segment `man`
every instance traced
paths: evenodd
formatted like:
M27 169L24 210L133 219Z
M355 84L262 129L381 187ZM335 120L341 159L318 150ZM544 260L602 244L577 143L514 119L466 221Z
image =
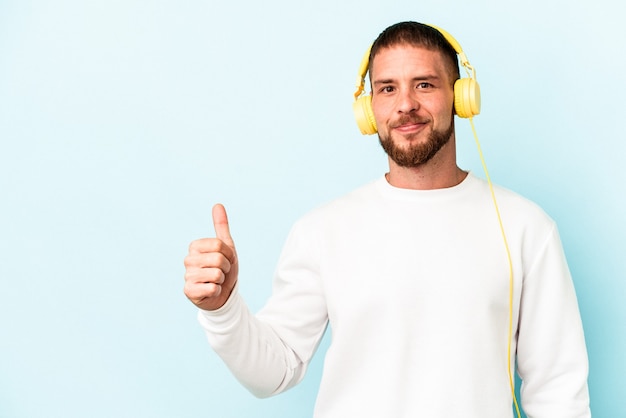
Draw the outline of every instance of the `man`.
M512 302L509 306L509 267L488 184L457 166L454 124L454 82L459 76L456 51L436 28L406 21L387 28L374 43L370 55L371 108L382 146L389 157L389 172L382 178L304 216L292 229L278 264L273 294L259 314L251 315L237 290L238 262L224 207L215 205L213 217L217 237L192 242L186 261L185 295L200 308L199 319L211 344L241 382L258 397L276 395L300 382L328 323L333 330L315 410L315 418L372 417L446 417L500 418L513 416L508 366L516 361L523 383L521 400L529 418L589 417L586 348L574 290L554 222L536 205L507 190L495 188L510 252L514 279ZM513 328L508 339L509 307L512 311Z

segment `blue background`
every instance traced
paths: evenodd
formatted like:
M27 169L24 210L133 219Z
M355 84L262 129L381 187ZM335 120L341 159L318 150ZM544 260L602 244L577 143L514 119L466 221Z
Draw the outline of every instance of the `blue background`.
M493 180L538 202L558 222L578 293L590 357L590 387L594 417L624 416L626 323L624 188L623 79L625 30L618 1L407 1L220 1L64 0L54 1L0 0L0 417L311 417L326 341L302 384L282 396L259 401L242 389L207 344L195 318L196 311L183 295L183 261L190 240L213 234L210 207L218 201L226 204L241 262L241 292L255 311L269 295L274 266L291 223L310 209L383 175L387 160L374 137L361 137L353 120L351 106L357 67L367 46L386 26L407 19L437 24L456 36L476 69L483 94L483 112L475 121ZM467 121L457 120L460 166L483 175Z

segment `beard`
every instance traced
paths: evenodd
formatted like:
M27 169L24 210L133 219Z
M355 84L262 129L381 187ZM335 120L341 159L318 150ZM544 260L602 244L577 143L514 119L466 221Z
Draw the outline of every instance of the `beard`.
M382 147L389 157L400 167L411 168L417 167L424 164L433 158L439 151L442 147L448 143L454 131L454 124L452 119L449 127L444 130L433 130L428 136L427 140L423 143L409 144L408 147L401 148L394 142L389 133L384 137L379 133L379 141ZM410 121L410 118L405 118L409 120L399 120L399 125ZM407 139L414 139L410 137ZM419 133L413 136L419 135Z

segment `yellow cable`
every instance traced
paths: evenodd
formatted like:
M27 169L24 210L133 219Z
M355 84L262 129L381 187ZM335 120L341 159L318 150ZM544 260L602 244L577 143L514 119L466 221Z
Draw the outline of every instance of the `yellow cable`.
M508 259L509 269L509 316L508 333L507 356L507 368L511 393L516 412L518 418L521 418L519 406L515 393L515 388L514 381L511 370L511 352L513 321L513 305L514 287L513 268L512 259L507 239L501 217L494 190L485 161L473 121L472 116L469 119L481 162L489 187L497 216L502 236Z

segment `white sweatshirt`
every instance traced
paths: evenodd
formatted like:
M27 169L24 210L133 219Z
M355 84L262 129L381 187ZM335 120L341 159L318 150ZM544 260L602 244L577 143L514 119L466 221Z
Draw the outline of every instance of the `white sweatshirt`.
M308 214L293 226L278 264L272 297L256 317L251 314L236 289L227 303L217 311L200 311L199 318L210 344L242 383L259 398L277 394L297 384L302 378L328 324L332 333L314 414L315 418L381 417L474 418L512 418L512 401L507 372L507 353L509 306L509 264L487 183L471 174L459 185L448 189L421 191L394 188L382 178ZM517 363L522 385L522 407L529 418L590 418L587 382L588 366L584 337L574 289L554 222L538 206L507 190L496 188L496 194L513 260L514 280L512 367Z

